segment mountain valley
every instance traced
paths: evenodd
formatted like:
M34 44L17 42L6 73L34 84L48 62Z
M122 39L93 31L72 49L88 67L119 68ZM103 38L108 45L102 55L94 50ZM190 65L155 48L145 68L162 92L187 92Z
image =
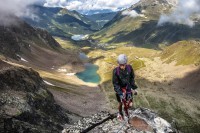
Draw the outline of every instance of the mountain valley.
M134 107L131 112L139 110L153 110L159 116L166 120L176 128L176 132L195 133L200 131L200 106L199 102L200 98L200 27L200 22L197 17L193 27L183 24L174 24L169 22L160 24L161 15L172 14L178 5L178 0L140 0L139 2L127 8L117 12L94 14L83 15L78 12L59 7L48 7L33 5L29 8L34 9L37 17L34 19L24 17L20 18L15 16L13 17L16 24L7 26L0 25L0 83L1 87L0 92L0 132L41 132L47 133L52 132L72 132L76 130L80 131L92 127L95 121L99 121L109 116L109 120L101 125L93 128L90 132L109 132L109 126L112 126L112 131L122 126L115 118L111 118L117 111L117 103L112 83L112 72L114 68L118 66L117 59L118 55L123 53L127 55L129 64L133 67L135 74L135 79L138 86L138 95L134 97ZM77 77L77 73L85 70L87 63L92 64L98 67L97 73L100 77L100 83L95 83L85 82ZM73 35L87 35L87 38L80 40L72 40ZM131 131L131 127L127 126L124 132ZM84 56L85 60L80 58Z

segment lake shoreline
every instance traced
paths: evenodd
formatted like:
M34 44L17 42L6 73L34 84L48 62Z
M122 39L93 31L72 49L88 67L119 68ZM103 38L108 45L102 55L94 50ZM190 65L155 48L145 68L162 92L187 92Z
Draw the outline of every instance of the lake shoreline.
M75 76L84 82L99 84L101 82L101 78L99 74L96 72L99 70L99 66L92 63L88 57L84 52L80 52L79 54L79 58L83 61L84 65L84 70L75 74Z

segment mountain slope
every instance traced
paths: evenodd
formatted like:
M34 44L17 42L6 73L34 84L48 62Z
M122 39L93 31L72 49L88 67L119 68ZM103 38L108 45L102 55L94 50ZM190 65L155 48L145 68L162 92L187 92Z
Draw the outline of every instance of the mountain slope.
M190 40L192 41L182 41L175 43L170 46L166 47L162 52L161 55L161 59L168 63L175 61L177 65L187 65L194 64L198 66L199 64L200 66L200 42L198 41Z
M196 21L196 25L192 28L184 25L175 24L177 25L169 24L169 23L162 26L157 25L160 15L170 13L174 8L174 4L170 4L174 2L173 1L161 0L148 0L150 1L141 0L141 1L129 8L117 14L110 22L106 24L102 30L94 34L93 39L97 39L100 43L119 44L119 43L126 44L130 44L143 47L150 47L150 48L154 47L159 47L159 45L163 44L167 45L181 40L190 39L196 39L200 37L199 31L200 27L200 23ZM131 18L131 14L135 14L135 16Z
M25 21L33 26L43 28L49 31L52 35L64 37L68 37L74 34L88 34L93 32L99 29L98 25L95 22L91 21L82 15L75 11L70 11L66 9L62 8L54 8L38 6L32 6L31 8L36 11L36 16L38 16L34 19L26 18L24 18Z
M6 57L7 59L20 62L20 64L28 65L29 66L33 67L37 67L41 69L51 69L52 66L59 66L68 64L69 65L76 64L75 66L79 66L81 61L79 60L77 52L70 50L66 50L62 49L60 45L53 38L47 31L35 28L32 27L23 21L18 18L15 18L18 25L13 25L8 27L2 26L0 26L0 54Z

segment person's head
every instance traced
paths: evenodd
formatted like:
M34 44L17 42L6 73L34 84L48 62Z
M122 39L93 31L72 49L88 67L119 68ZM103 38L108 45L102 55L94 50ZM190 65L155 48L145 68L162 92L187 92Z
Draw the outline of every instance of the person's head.
M125 69L126 67L126 66L128 59L126 55L124 54L120 54L117 59L117 61L119 65L119 66L121 69Z

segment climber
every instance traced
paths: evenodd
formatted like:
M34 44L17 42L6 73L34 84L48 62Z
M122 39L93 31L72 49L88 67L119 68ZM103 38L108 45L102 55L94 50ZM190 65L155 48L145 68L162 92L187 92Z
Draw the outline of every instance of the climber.
M115 92L116 92L116 97L119 104L118 109L119 109L118 118L118 119L123 120L124 118L122 111L122 105L123 100L130 100L129 107L132 107L133 103L133 94L136 95L137 95L137 91L136 89L138 88L136 84L135 83L135 77L134 72L132 66L127 64L127 60L128 60L126 55L124 54L120 54L118 57L117 61L119 66L114 69L113 72L113 76L112 80ZM124 95L122 90L126 90L126 95L125 93ZM129 117L128 115L127 117Z

